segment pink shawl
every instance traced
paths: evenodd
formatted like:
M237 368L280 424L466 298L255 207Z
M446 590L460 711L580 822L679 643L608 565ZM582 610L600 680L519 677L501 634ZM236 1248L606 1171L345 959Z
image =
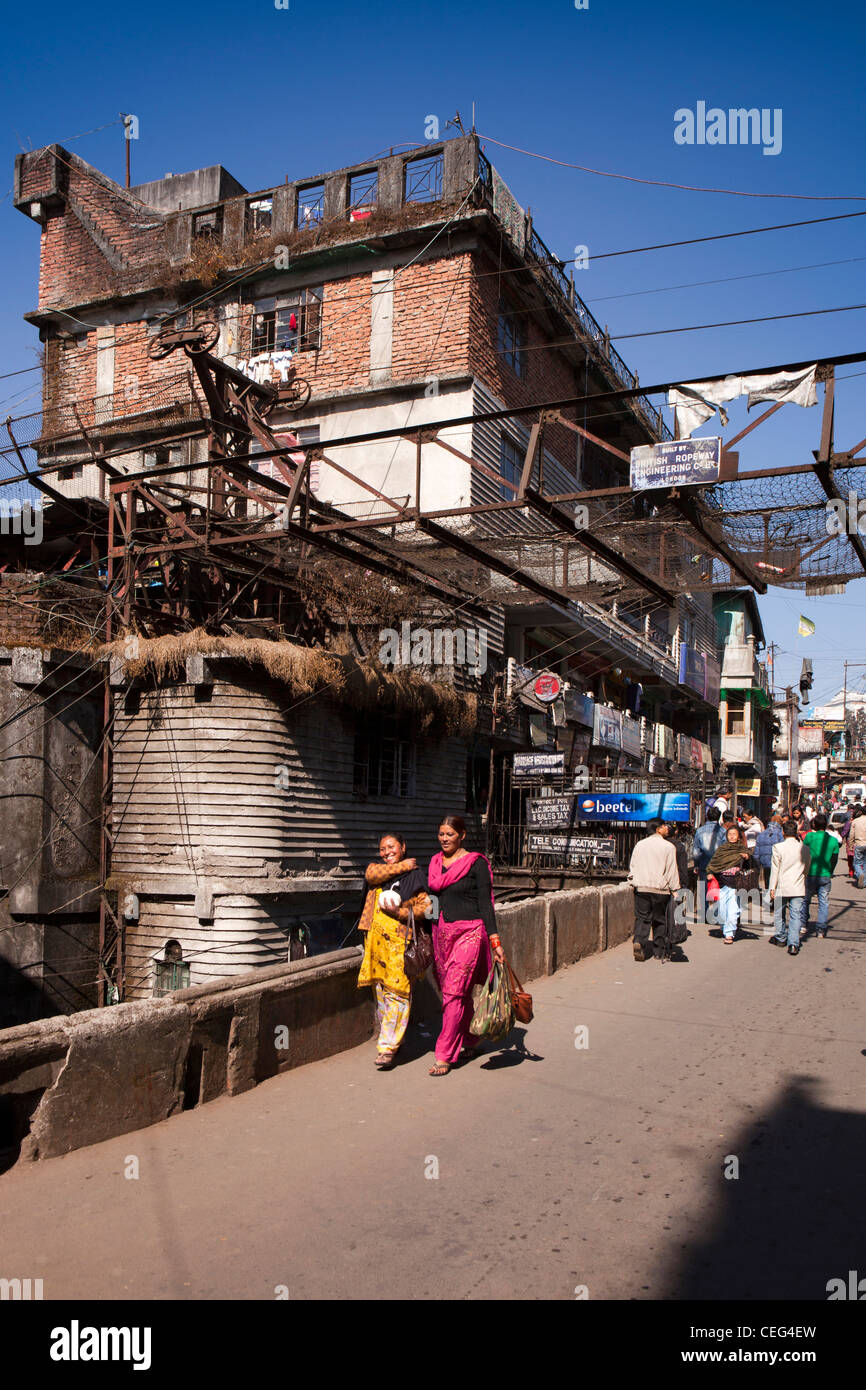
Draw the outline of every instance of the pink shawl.
M484 860L490 872L491 888L491 902L495 905L492 887L492 868L486 856L478 852L468 852L444 870L442 862L442 852L435 855L431 861L428 873L428 886L434 893L438 893L461 879L470 869L476 860L480 858Z

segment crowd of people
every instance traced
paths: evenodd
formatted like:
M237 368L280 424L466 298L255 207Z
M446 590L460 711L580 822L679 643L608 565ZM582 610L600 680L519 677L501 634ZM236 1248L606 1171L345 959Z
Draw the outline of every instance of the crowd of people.
M808 798L787 812L778 807L765 825L752 809L734 813L724 795L709 798L704 822L695 832L689 853L678 826L658 820L648 822L648 835L637 843L631 857L628 879L634 891L633 955L637 961L683 959L677 926L684 916L683 902L695 884L695 912L711 930L720 930L725 945L732 945L738 939L744 908L755 900L751 895L757 890L759 903L774 913L770 944L787 947L788 955L796 956L809 933L812 900L817 902L815 937L827 937L830 889L839 854L845 846L849 878L862 890L866 885L866 808L857 800L848 805L833 794L825 798Z
M680 947L687 936L684 905L695 884L696 914L730 946L738 939L742 914L753 893L774 912L770 942L796 956L809 933L811 902L817 900L816 937L828 935L830 885L843 844L848 857L849 875L862 890L866 884L866 808L806 802L785 813L777 809L766 824L751 810L735 814L721 795L709 803L705 820L690 839L684 827L653 819L631 853L628 880L634 891L633 955L637 961L686 959ZM439 850L424 873L397 831L385 832L379 843L380 860L368 866L359 928L365 943L358 984L374 989L378 1030L375 1066L382 1071L393 1068L409 1023L414 977L408 970L408 949L419 929L432 944L433 966L442 996L442 1022L430 1075L442 1076L477 1052L480 1040L470 1032L474 988L488 980L494 961L505 963L496 928L491 866L485 855L465 849L466 827L461 816L447 815L438 826Z

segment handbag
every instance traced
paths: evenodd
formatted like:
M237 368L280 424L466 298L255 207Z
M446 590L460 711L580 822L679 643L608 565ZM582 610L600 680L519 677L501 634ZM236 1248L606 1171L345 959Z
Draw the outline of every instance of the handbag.
M410 982L422 978L433 963L434 957L432 934L417 928L413 909L409 907L408 933L404 950L404 972Z
M706 892L706 901L709 903L717 902L720 897L720 890L718 881L713 874L708 874L706 882L707 883Z
M527 1024L533 1020L533 1005L532 996L524 990L522 985L506 957L505 965L508 973L514 1014L516 1021Z
M470 1031L473 1035L485 1038L490 1042L496 1042L507 1035L514 1023L514 1011L508 974L498 962L494 962L491 972L481 990L477 1006L470 1025Z

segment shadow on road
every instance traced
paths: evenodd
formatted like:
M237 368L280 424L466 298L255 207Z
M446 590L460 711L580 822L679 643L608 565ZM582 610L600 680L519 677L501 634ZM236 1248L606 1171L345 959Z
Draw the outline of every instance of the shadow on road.
M866 1208L863 1201L863 1155L866 1150L866 1115L823 1108L818 1101L818 1081L808 1076L792 1077L774 1110L742 1132L707 1174L706 1230L662 1277L663 1299L827 1299L827 1282L836 1277L847 1281L849 1269L866 1276ZM850 1066L862 1068L866 1083L866 1063L860 1050L852 1047ZM732 1157L738 1160L739 1177L725 1178L724 1172L733 1170Z
M508 1036L507 1040L502 1047L481 1064L482 1069L493 1070L518 1065L525 1061L538 1062L544 1060L543 1056L531 1052L525 1047L526 1030L521 1028L515 1028Z

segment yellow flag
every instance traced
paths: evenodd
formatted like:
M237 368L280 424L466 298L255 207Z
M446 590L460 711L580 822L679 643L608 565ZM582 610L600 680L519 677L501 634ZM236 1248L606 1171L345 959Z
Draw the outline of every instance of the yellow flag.
M800 615L798 629L798 636L808 636L815 634L815 623L803 615Z

